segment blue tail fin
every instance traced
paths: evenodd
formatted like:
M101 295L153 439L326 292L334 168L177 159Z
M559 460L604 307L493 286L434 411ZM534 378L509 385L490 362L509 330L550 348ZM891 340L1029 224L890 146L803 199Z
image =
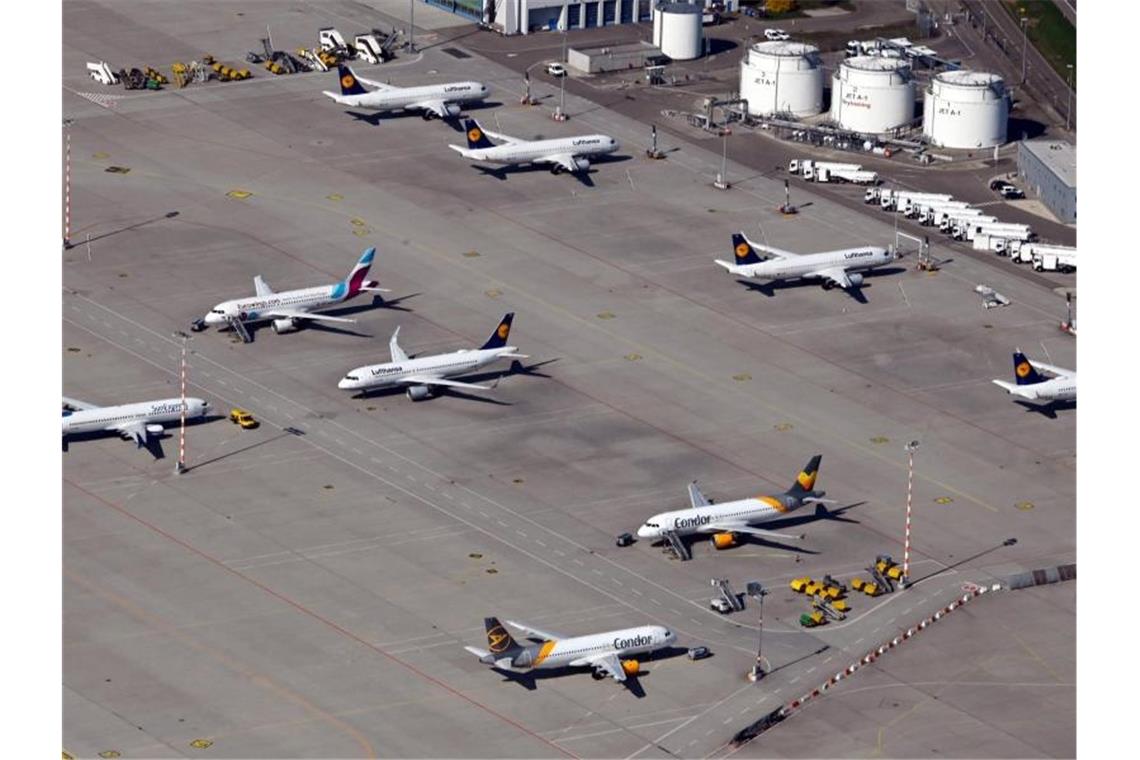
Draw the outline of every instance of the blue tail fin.
M338 64L338 70L340 89L342 95L357 95L366 94L367 90L360 84L351 68L343 64Z
M464 124L466 135L467 145L470 150L494 147L494 144L487 138L482 129L474 119L467 119Z
M742 233L733 233L732 238L735 260L736 265L743 265L759 263L761 260L749 242L747 241Z
M500 348L506 345L509 335L512 322L515 314L512 312L506 314L484 345L482 345L480 350Z
M1044 382L1045 378L1040 375L1033 367L1022 352L1016 350L1013 355L1013 359L1015 379L1017 385L1030 385Z

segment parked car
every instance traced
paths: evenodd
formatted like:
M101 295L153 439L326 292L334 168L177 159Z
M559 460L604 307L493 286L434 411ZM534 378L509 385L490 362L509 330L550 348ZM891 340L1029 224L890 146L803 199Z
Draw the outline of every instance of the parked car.
M703 646L688 648L687 655L690 660L698 660L710 656L711 652L707 647Z
M1002 188L1007 187L1012 187L1011 183L1005 180L998 178L1000 179L995 179L990 182L989 187L992 191L996 191L1000 192Z
M545 70L548 75L555 77L561 77L566 76L567 72L565 67L562 63L556 62L548 63Z
M634 542L633 536L629 532L625 532L617 536L616 541L616 545L619 547L626 547L632 545Z
M1001 196L1006 199L1022 199L1026 196L1023 191L1016 187L1011 185L1007 185L999 190Z
M207 326L204 318L197 318L191 323L190 328L193 332L200 332L206 329Z
M764 30L764 36L771 41L781 41L790 39L790 35L783 30L779 29L770 28Z
M258 427L259 423L248 411L238 408L232 408L230 414L229 419L234 423L239 425L242 429L253 429Z

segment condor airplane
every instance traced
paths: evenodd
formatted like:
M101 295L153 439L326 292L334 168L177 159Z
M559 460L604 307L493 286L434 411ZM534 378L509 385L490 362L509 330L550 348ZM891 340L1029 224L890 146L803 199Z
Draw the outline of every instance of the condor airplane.
M897 258L892 252L882 247L868 246L807 254L799 254L750 242L741 232L732 235L735 263L714 259L716 263L735 275L770 281L778 281L798 279L821 281L825 290L837 286L846 290L857 289L863 284L864 276L860 272L889 264ZM766 255L762 259L758 251Z
M164 430L163 423L177 422L181 418L183 407L182 398L176 398L102 407L75 399L63 397L62 435L65 442L69 435L98 432L113 432L128 440L134 438L139 449L147 444L150 436L160 435ZM209 409L209 403L201 399L187 397L186 402L186 419L196 419L204 416Z
M675 532L677 536L712 534L713 545L720 550L736 545L740 534L763 538L802 539L803 535L790 535L759 529L754 525L784 518L790 512L806 504L832 502L823 498L826 492L813 490L822 456L816 454L808 463L788 490L780 494L756 496L715 505L703 495L694 482L689 487L691 508L655 514L638 529L639 538L664 539L666 531Z
M485 130L474 119L466 119L465 124L467 147L448 145L454 150L469 159L507 165L529 164L541 164L550 165L552 173L558 174L564 171L573 173L586 172L590 165L589 157L615 152L620 146L614 138L599 134L562 138L528 141ZM492 143L488 136L504 143L499 145Z
M273 331L280 334L298 330L300 321L311 320L351 323L356 320L313 313L317 309L322 309L340 304L363 292L387 292L374 281L365 280L375 254L375 248L368 248L344 280L335 284L275 293L259 274L254 280L256 294L253 298L235 299L217 304L204 318L205 324L219 326L250 323L272 320Z
M489 650L466 646L465 650L477 656L481 662L498 668L523 670L565 667L591 667L596 681L609 676L621 683L640 672L640 663L633 655L652 652L670 645L675 641L676 635L664 626L650 625L576 637L568 637L511 621L507 623L539 641L525 645L518 644L495 616L484 619Z
M1077 372L1028 359L1019 349L1013 353L1015 384L994 378L993 383L1003 388L1009 393L1029 400L1054 402L1059 401L1075 401L1077 396ZM1053 377L1042 376L1039 372L1050 373Z
M471 81L403 88L359 77L346 65L340 63L338 67L340 94L324 90L325 95L342 105L384 112L395 111L421 111L425 121L437 117L445 119L456 118L461 112L463 103L481 101L489 95L489 88L485 84ZM360 84L367 84L377 89L370 92Z
M518 353L518 348L507 345L514 312L505 315L489 338L478 350L462 349L452 353L421 357L410 358L398 344L399 326L395 330L390 341L391 362L360 367L350 371L339 381L338 388L346 390L367 390L402 385L407 386L407 397L414 401L424 400L446 387L477 390L489 390L494 387L450 380L446 378L470 373L503 358L524 359L529 357Z

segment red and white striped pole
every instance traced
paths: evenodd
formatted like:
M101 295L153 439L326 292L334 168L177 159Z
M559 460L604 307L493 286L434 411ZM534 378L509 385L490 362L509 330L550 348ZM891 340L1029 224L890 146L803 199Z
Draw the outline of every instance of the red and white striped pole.
M910 581L909 570L911 531L911 519L912 505L914 453L919 446L919 441L912 441L905 447L908 454L908 479L906 509L903 569L899 587L906 589Z
M70 237L71 229L70 206L70 186L71 164L71 151L70 132L69 128L65 128L65 140L66 144L65 155L65 210L63 244L65 249L71 248L71 242Z
M186 390L186 340L183 336L181 346L181 367L180 371L181 381L180 385L181 409L179 447L179 457L175 468L176 474L181 474L186 471L185 446L185 434L187 409Z

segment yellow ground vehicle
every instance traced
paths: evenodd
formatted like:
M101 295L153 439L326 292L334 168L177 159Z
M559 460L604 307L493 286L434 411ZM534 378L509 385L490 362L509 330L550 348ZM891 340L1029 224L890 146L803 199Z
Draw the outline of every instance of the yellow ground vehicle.
M812 578L804 576L806 577L795 578L789 583L792 590L798 593L802 593L808 584L812 582Z
M250 412L239 408L232 408L230 414L229 419L244 429L253 429L259 427L259 422L254 418Z

